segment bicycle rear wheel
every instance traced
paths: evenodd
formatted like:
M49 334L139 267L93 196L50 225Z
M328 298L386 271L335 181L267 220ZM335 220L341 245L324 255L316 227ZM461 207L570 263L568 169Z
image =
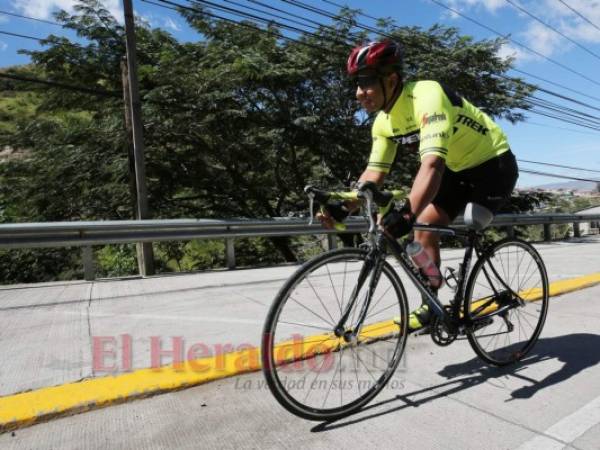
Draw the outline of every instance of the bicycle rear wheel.
M463 313L473 324L466 329L469 342L477 355L490 364L504 366L523 359L534 346L544 325L548 307L548 282L545 266L538 252L528 243L519 239L507 238L492 245L475 264L466 285L464 307Z
M349 342L333 333L356 287L358 276L366 266L367 251L357 249L339 249L320 255L304 264L285 284L276 297L268 314L263 332L262 351L263 372L270 390L281 405L294 414L310 420L333 420L347 415L359 409L383 389L392 376L401 359L406 342L408 318L408 306L404 289L395 271L387 262L383 263L380 277L372 294L364 323L356 340ZM366 300L374 270L372 269L359 291L344 330L353 330Z

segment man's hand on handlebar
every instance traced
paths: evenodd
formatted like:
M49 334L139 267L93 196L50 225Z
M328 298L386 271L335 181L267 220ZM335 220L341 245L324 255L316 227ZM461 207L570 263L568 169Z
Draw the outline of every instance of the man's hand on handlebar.
M336 227L336 224L341 224L355 208L354 202L331 202L322 206L319 212L316 213L316 217L326 229L332 229Z
M386 232L397 239L408 234L412 229L416 219L415 215L411 212L410 202L407 200L403 206L399 209L393 208L382 218L381 222Z

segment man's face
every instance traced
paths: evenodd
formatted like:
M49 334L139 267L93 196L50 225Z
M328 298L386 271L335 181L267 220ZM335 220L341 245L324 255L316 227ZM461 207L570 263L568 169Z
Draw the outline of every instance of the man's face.
M383 76L373 73L368 72L359 74L358 75L355 80L356 86L356 97L357 99L365 110L370 113L381 110L384 106L384 101L386 100L382 86L382 80L386 90L387 100L393 91L394 84L393 75Z

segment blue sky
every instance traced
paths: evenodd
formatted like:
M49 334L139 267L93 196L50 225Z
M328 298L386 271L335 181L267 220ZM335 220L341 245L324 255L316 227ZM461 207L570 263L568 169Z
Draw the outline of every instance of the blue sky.
M516 68L597 98L595 100L525 76L525 80L600 108L600 30L591 25L570 10L559 0L438 0L443 3L465 14L593 80L598 84L570 72L511 43L501 50L503 55L514 55ZM600 132L529 113L528 121L517 125L501 122L517 158L586 168L600 171ZM497 37L492 33L440 7L430 0L395 1L383 0L331 0L360 9L371 16L392 18L400 25L428 27L436 23L455 26L463 33L479 39ZM174 12L136 0L133 0L136 12L153 26L165 29L182 41L199 39ZM52 21L52 12L59 8L70 10L74 2L70 0L0 0L0 10ZM0 14L0 30L43 37L51 33L74 37L60 27ZM0 67L29 62L25 56L16 54L22 48L40 48L36 42L0 34ZM600 0L562 0L567 4L600 28ZM599 174L521 163L522 168L588 178L600 179ZM522 173L518 185L522 187L556 182L560 180ZM522 7L585 48L584 50L515 8L511 2ZM306 12L279 0L261 0L282 9L306 16ZM122 20L121 0L105 0L104 4L118 19ZM551 101L597 116L600 112L550 97ZM334 12L338 9L324 0L302 0L308 4ZM372 19L361 17L362 23L372 25ZM225 6L234 6L222 0L211 0ZM311 17L327 24L327 19L319 16ZM235 0L253 7L259 7L244 0Z

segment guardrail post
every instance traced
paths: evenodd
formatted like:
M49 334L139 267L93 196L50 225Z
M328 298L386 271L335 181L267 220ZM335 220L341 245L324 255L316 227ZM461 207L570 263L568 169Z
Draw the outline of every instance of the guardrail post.
M91 246L84 246L82 249L82 257L84 269L84 279L87 281L93 281L95 278L95 267L93 255L93 250Z
M547 223L546 223L543 225L544 229L544 241L548 242L552 240L551 231L551 224Z
M329 234L327 235L328 243L328 249L330 250L337 249L337 235L335 234Z
M573 223L574 237L580 238L581 237L580 224L579 222L575 222Z
M226 256L227 268L230 269L235 269L236 265L235 256L234 238L226 238Z
M515 231L514 226L511 225L506 227L507 235L508 237L513 238L515 237Z

